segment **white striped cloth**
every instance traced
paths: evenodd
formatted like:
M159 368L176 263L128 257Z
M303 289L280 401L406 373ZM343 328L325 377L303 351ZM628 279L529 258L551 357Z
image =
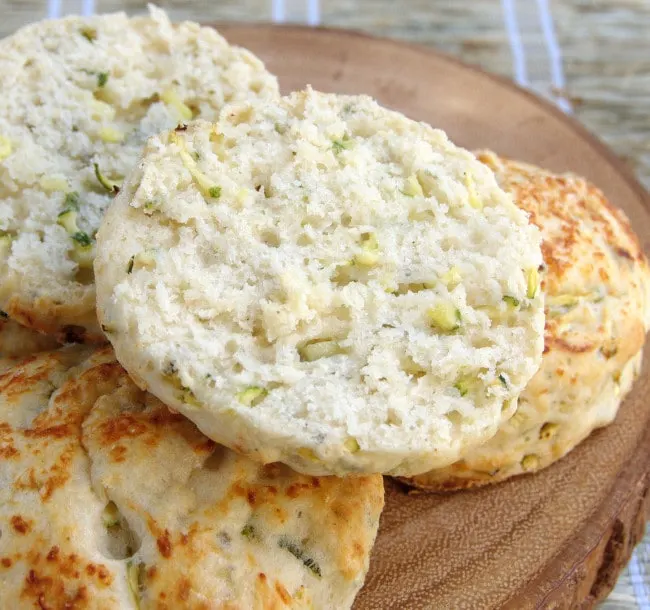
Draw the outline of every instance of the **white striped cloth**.
M572 113L571 103L564 94L565 82L561 49L558 43L549 0L535 0L537 11L530 11L531 0L501 0L504 27L510 46L512 57L512 77L516 83L554 102L566 113ZM615 588L606 601L601 604L600 610L650 610L650 532L633 553L628 566L621 575ZM302 22L315 27L321 24L321 0L270 0L270 19L279 24L289 20ZM527 62L528 46L537 43L538 38L543 41L547 62L536 62L533 67ZM65 8L88 16L95 12L95 0L79 0L78 7L69 7L70 2L66 2ZM59 17L65 12L61 0L47 0L47 16L51 18ZM526 27L522 28L522 19L526 20ZM536 29L539 36L530 36Z

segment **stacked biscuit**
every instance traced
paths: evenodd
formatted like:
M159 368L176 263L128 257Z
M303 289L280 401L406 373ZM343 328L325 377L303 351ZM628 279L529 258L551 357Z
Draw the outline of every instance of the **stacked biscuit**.
M105 608L349 608L363 583L383 504L383 474L395 475L422 489L443 490L493 482L551 465L599 426L609 423L639 370L641 349L650 320L648 264L625 217L587 182L482 153L478 157L452 144L443 132L383 108L369 98L302 91L281 97L274 77L248 51L228 45L214 30L190 23L174 24L154 7L147 17L104 16L39 23L0 43L0 252L0 608L72 607Z

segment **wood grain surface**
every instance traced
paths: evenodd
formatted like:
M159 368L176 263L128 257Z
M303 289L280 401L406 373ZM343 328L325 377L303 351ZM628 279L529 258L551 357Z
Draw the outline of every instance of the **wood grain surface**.
M521 477L490 488L447 495L409 495L397 484L387 480L387 502L367 581L355 605L355 610L420 609L533 609L588 608L608 594L640 536L650 508L648 497L650 460L650 367L646 366L633 391L623 405L615 424L595 433L567 457L540 474ZM230 41L247 46L265 60L285 90L297 89L308 83L321 90L374 95L383 104L445 129L455 141L470 148L484 147L558 171L569 170L580 172L602 188L614 203L626 210L648 251L650 236L650 203L645 192L617 158L578 125L551 106L501 80L424 49L335 30L310 31L299 27L221 26L221 30Z

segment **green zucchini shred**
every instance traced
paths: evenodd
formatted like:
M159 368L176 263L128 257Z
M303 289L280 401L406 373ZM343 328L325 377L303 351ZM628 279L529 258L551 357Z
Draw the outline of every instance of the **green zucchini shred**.
M79 32L88 42L93 43L97 38L97 29L90 27L84 27L79 30Z
M240 532L242 536L250 541L260 541L260 537L255 527L251 524L246 524Z
M321 577L322 573L320 566L313 558L308 556L302 548L284 536L280 538L278 543L279 547L288 551L316 576Z
M95 176L98 181L103 188L108 191L112 193L117 194L120 189L120 185L116 182L109 179L102 173L97 163L93 163L94 170Z
M88 234L82 231L78 231L71 235L72 239L81 246L88 247L92 245L92 241Z
M503 301L508 305L513 308L515 308L519 306L520 305L520 301L516 298L512 296L507 295L503 297Z
M332 141L332 148L334 153L337 154L341 153L343 150L347 150L351 148L353 143L349 136L346 133L341 139L337 139Z

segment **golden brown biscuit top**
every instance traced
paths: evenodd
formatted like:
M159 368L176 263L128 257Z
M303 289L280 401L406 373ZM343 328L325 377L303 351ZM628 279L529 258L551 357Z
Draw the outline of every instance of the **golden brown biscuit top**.
M626 361L641 348L650 319L650 273L647 260L625 214L610 203L601 190L580 177L572 174L557 175L532 165L501 158L490 152L480 152L477 157L494 171L501 186L513 195L518 206L529 213L531 221L541 229L543 238L542 248L545 265L542 287L546 295L546 315L545 350L557 349L575 353L584 353L600 349L606 359L620 352L621 361Z
M542 284L546 300L545 350L541 366L520 397L516 414L501 427L495 437L448 468L431 471L406 481L416 486L432 490L450 490L494 483L525 472L538 471L562 457L595 429L611 422L639 372L645 335L650 323L650 272L647 260L625 214L611 205L601 191L582 178L571 174L557 175L531 165L498 157L492 152L480 152L477 157L493 170L501 186L512 194L518 206L527 211L542 233L545 268Z
M141 608L299 608L322 607L325 599L339 607L349 607L365 576L383 502L383 482L380 475L344 479L298 475L280 464L259 465L208 440L194 425L133 384L108 348L93 353L87 348L76 346L31 357L0 376L0 608L39 607L89 609Z

